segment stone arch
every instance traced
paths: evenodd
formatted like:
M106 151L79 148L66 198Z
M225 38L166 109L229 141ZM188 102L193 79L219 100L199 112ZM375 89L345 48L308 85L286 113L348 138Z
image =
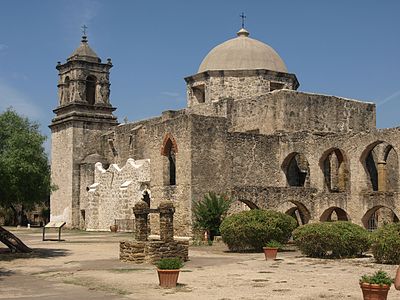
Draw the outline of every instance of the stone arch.
M344 192L349 190L350 186L350 176L349 171L348 160L344 153L345 152L338 148L331 148L324 152L320 160L320 166L324 176L324 187L326 191L333 192Z
M310 183L310 170L308 161L304 154L296 152L293 152L287 156L284 160L282 164L282 169L286 175L287 185L290 186L304 187L308 187Z
M285 214L289 215L296 219L298 225L302 225L306 224L310 221L311 217L311 215L309 211L306 207L305 205L300 202L296 201L289 201L287 202L293 205L293 206L288 209L283 209L285 210Z
M361 162L366 173L367 188L370 190L383 192L392 191L398 191L399 169L399 165L397 152L392 145L384 141L376 141L366 147L361 156Z
M331 207L330 207L323 212L320 218L321 223L322 222L336 221L350 221L350 217L345 210L339 207L335 206Z
M228 215L229 215L241 212L241 211L245 211L255 209L259 209L258 205L253 202L249 200L238 199L234 201L233 202L229 208Z
M86 77L85 88L86 98L86 102L91 105L94 105L95 103L96 91L97 78L95 76L91 75L90 75Z
M70 80L69 76L66 76L64 80L63 93L62 100L61 98L62 104L68 103L70 100L70 90L69 92L70 86Z
M399 218L393 210L393 209L383 205L377 205L367 210L367 211L362 218L362 223L365 228L371 231L375 230L376 229L380 226L387 223L392 223L399 222Z
M161 150L161 154L166 158L164 165L164 184L166 185L175 186L176 184L176 155L178 151L178 148L175 140L171 134L167 133L163 141L163 145Z

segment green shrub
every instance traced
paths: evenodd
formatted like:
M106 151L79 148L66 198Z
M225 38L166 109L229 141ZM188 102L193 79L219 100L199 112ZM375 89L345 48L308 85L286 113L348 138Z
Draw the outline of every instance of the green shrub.
M373 284L386 285L391 286L391 285L394 281L394 279L389 276L385 271L381 270L380 270L371 275L363 275L360 280L360 282L365 283Z
M283 243L287 242L290 237L293 230L297 225L295 219L285 214L270 210L265 210L253 209L255 210L245 211L226 217L220 226L220 230L223 241L227 244L230 250L235 251L258 250L262 250L266 243L273 240Z
M219 229L220 225L228 210L232 202L224 195L219 195L213 192L208 192L210 193L205 194L203 200L194 203L193 208L193 213L195 221L194 223L195 227L201 230L206 230L212 240L215 235L220 235Z
M392 224L388 224L383 226L377 230L372 234L372 250L375 260L380 263L399 264L400 262L400 223L394 223Z
M158 269L169 270L179 269L182 268L184 264L180 258L162 258L164 259L160 259L156 264L156 265Z
M354 257L360 255L371 247L371 240L369 232L360 226L346 221L338 221L336 222L329 222L309 224L301 226L294 231L293 234L294 240L300 251L307 256L320 258L327 257L337 258Z

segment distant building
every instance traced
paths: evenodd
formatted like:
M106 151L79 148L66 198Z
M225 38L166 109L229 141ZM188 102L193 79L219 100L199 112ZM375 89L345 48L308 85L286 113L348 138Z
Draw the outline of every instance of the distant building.
M209 191L228 193L235 201L231 211L259 208L270 208L291 214L300 223L335 220L349 220L373 230L381 221L397 221L400 213L398 149L400 149L400 130L396 128L380 130L376 129L375 104L338 97L295 91L300 86L295 74L289 73L282 59L270 46L249 37L249 32L242 28L235 37L217 46L209 52L202 62L197 73L184 79L187 85L187 107L178 111L165 111L158 117L132 123L118 124L110 102L109 73L113 63L108 59L104 64L89 46L86 37L64 64L58 63L59 79L59 102L50 127L52 131L52 182L59 187L51 196L51 220L65 220L68 226L94 230L108 230L115 222L127 228L134 217L132 208L137 201L144 200L156 208L163 199L171 200L175 207L175 234L187 236L192 234L192 204ZM157 218L151 220L152 232L157 233L159 224Z

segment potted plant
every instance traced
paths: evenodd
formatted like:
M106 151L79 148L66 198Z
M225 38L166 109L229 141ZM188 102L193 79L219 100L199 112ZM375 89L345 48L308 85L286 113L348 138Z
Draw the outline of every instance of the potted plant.
M268 260L273 260L276 258L277 254L279 248L282 248L282 244L277 241L273 240L270 240L263 249L265 255L265 259Z
M162 287L176 287L180 269L184 265L181 259L177 257L173 258L165 258L161 259L156 263L159 281L159 285Z
M393 278L390 278L386 272L380 270L371 275L363 275L361 278L359 283L363 293L363 300L386 300L388 292L392 283L393 283Z
M113 225L110 226L110 231L113 232L117 232L118 230L118 226L116 220L115 220Z

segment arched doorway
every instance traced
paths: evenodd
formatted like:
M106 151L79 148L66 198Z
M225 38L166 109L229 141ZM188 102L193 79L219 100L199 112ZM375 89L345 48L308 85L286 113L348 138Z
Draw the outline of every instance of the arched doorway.
M296 201L288 201L285 206L284 204L283 207L283 211L288 215L292 216L297 221L298 225L303 225L308 223L311 218L310 212L309 211L306 207L305 205L300 202Z
M175 139L169 134L167 134L164 139L162 148L161 153L166 159L164 163L164 169L163 167L164 176L163 174L164 180L164 184L166 185L175 186L176 184L176 155L178 151L177 145Z
M247 200L239 199L237 200L232 202L232 203L229 209L228 214L229 215L241 212L242 211L247 211L253 209L259 209L259 208L254 202Z
M370 231L374 231L375 230L381 226L388 223L394 223L399 222L399 218L398 217L393 210L385 206L379 205L368 210L364 215L362 219L362 222L365 228Z
M320 221L323 222L342 221L349 221L350 219L349 215L347 213L344 209L334 206L336 207L331 207L325 210L322 214L320 218Z
M95 104L96 86L96 81L97 81L95 76L94 76L91 75L86 78L86 102L91 105L93 105Z

